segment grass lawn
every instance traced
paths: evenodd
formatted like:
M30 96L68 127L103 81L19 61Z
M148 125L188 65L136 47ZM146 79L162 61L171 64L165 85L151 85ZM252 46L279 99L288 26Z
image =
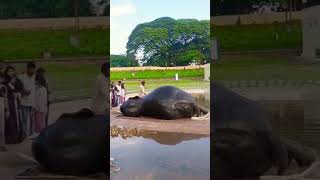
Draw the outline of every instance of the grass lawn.
M80 63L78 64L55 64L52 63L41 66L45 68L49 83L49 87L51 94L54 98L54 100L70 100L90 97L93 89L94 82L96 77L100 71L100 65L91 63L89 64ZM25 64L18 65L15 66L19 73L23 71Z
M89 29L85 30L81 30L78 35L80 42L79 47L74 47L70 45L70 35L74 34L72 30L31 30L27 31L11 30L0 30L0 60L25 59L41 58L42 52L47 49L50 49L54 57L70 57L93 56L106 56L109 52L109 30L101 29Z
M193 69L191 70L151 70L133 71L135 72L129 71L121 71L111 72L111 81L118 82L116 81L120 80L124 82L128 93L138 93L139 87L141 80L146 80L146 91L150 91L158 87L166 85L170 85L185 89L188 88L205 88L209 87L209 82L203 80L204 73L204 69ZM179 75L179 81L175 81L174 78L176 73L180 74Z
M201 89L208 89L210 86L210 82L202 80L204 79L202 78L193 78L187 77L189 78L183 78L178 81L176 81L172 78L173 79L146 79L146 91L152 91L152 90L162 86L169 85L178 87L184 89L196 88ZM138 93L139 91L140 80L130 80L128 81L123 81L127 90L128 93Z
M111 80L121 80L128 79L126 80L133 79L150 79L169 78L174 78L176 73L178 73L179 77L203 77L204 75L204 70L202 69L191 69L187 70L149 70L133 71L135 72L129 71L115 71L111 72Z
M231 59L223 59L219 62L211 65L211 72L213 79L229 81L246 80L308 80L320 80L319 71L320 73L320 64L305 64L292 61L294 59L288 59L281 57L267 57L244 56Z
M211 65L211 71L213 79L217 80L226 81L253 80L315 80L319 81L320 63L312 64L305 64L282 57L250 56L241 56L230 59L223 59L219 62ZM91 97L91 93L93 89L95 78L99 73L101 65L92 63L88 64L82 63L78 64L48 64L43 66L47 71L50 88L55 100L70 100ZM111 80L115 82L119 80L123 81L129 93L136 93L141 80L146 80L146 90L149 91L164 85L171 85L186 89L193 88L209 88L209 82L203 81L203 70L196 72L194 70L172 71L147 71L135 72L135 78L134 80L130 72L111 72ZM179 81L174 80L175 71L179 73L180 77ZM21 72L22 67L18 67L18 71ZM194 74L193 78L190 74ZM126 80L122 79L126 76Z
M209 82L203 81L204 71L203 69L194 69L190 70L149 70L130 72L132 71L111 72L111 80L115 82L119 80L124 81L128 93L138 93L139 87L141 80L146 80L146 91L150 91L158 87L166 85L170 85L185 89L188 88L205 88L209 87ZM179 75L179 81L175 81L174 77L177 72Z
M228 26L216 26L211 28L211 36L216 38L217 36L221 51L247 51L262 50L293 49L297 49L301 48L302 44L302 26L300 22L295 22L289 25L285 24L277 24L255 25L248 25L234 26L236 25Z
M85 98L91 97L96 77L100 71L100 65L92 63L87 64L83 63L75 64L54 64L52 63L42 66L46 69L49 82L49 87L53 97L53 101L69 100ZM146 90L149 91L158 87L165 85L171 85L176 86L182 88L204 88L209 87L209 82L203 81L203 70L199 71L192 70L188 70L180 71L179 69L180 80L176 82L173 78L176 71L162 72L164 71L147 71L135 72L136 74L135 78L139 77L138 79L134 79L130 78L131 73L125 72L110 73L114 81L121 80L125 83L129 93L134 93L138 91L139 81L143 79L147 82ZM24 65L20 64L22 65L16 66L18 72L22 72ZM122 77L125 77L128 76L128 80L124 81ZM196 76L194 77L190 77L190 73ZM115 78L120 76L120 79Z

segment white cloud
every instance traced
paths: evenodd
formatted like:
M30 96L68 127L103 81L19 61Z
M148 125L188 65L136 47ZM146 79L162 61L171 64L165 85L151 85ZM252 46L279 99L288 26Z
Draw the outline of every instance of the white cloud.
M110 31L111 34L110 39L110 50L111 54L124 54L126 51L126 44L128 40L129 35L131 34L132 28L123 28L123 23L121 23L113 18L111 18L111 22Z
M120 4L111 5L111 13L110 11L111 17L125 16L123 15L135 14L136 12L136 8L134 4L128 1Z

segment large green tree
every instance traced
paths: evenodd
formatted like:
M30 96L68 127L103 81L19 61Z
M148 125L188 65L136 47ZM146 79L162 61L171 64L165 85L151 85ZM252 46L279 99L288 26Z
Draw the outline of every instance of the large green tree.
M192 64L203 64L205 60L205 58L204 54L197 50L191 50L187 51L180 56L178 63L179 66L186 66Z
M127 56L134 57L139 60L142 64L146 65L169 66L179 65L179 59L182 54L190 50L197 50L202 53L208 58L210 53L210 25L209 20L204 20L200 21L195 19L180 19L176 20L169 17L162 17L151 22L140 24L136 26L129 37L127 45Z
M130 67L139 65L137 63L137 62L131 59L124 55L111 55L111 67Z

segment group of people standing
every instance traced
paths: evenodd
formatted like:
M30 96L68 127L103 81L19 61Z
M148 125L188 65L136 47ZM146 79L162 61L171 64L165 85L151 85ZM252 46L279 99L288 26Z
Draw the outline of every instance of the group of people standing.
M48 98L48 83L45 75L45 71L42 67L37 69L35 63L31 62L26 65L26 70L23 74L18 74L13 66L4 66L0 64L0 151L6 151L6 144L16 144L22 142L27 137L38 134L48 123L48 107L49 103Z
M111 82L110 87L110 92L111 106L114 107L121 106L126 100L126 95L127 93L124 82L118 81L118 83L116 84L113 82ZM139 87L139 97L142 98L146 95L145 88L145 81L142 81Z
M111 105L112 107L116 107L122 105L123 101L124 103L126 99L126 91L125 84L123 82L119 81L118 82L116 85L114 82L111 82L110 87L110 93Z

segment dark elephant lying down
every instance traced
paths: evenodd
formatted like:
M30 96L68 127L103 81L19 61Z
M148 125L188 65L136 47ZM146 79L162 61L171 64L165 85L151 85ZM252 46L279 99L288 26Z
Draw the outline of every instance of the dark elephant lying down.
M311 149L306 148L295 142L278 137L272 130L267 114L261 106L257 103L241 96L215 82L211 82L211 93L212 125L211 142L213 174L210 175L215 179L227 180L232 178L253 177L260 176L274 166L278 167L278 173L281 174L285 171L289 164L291 159L295 159L300 165L309 165L315 160L315 156Z
M108 151L108 141L109 116L96 116L89 110L85 109L73 114L64 114L55 123L44 129L34 142L32 146L33 157L44 167L49 171L60 174L69 174L74 175L87 174L101 172L106 172L106 165L109 158L107 153Z
M174 119L189 118L195 115L199 116L202 113L206 114L208 111L204 109L204 108L197 104L192 95L182 90L172 86L163 86L156 89L149 94L143 98L136 97L130 98L125 102L123 104L120 109L124 116L135 117L142 116L151 117L170 120Z

